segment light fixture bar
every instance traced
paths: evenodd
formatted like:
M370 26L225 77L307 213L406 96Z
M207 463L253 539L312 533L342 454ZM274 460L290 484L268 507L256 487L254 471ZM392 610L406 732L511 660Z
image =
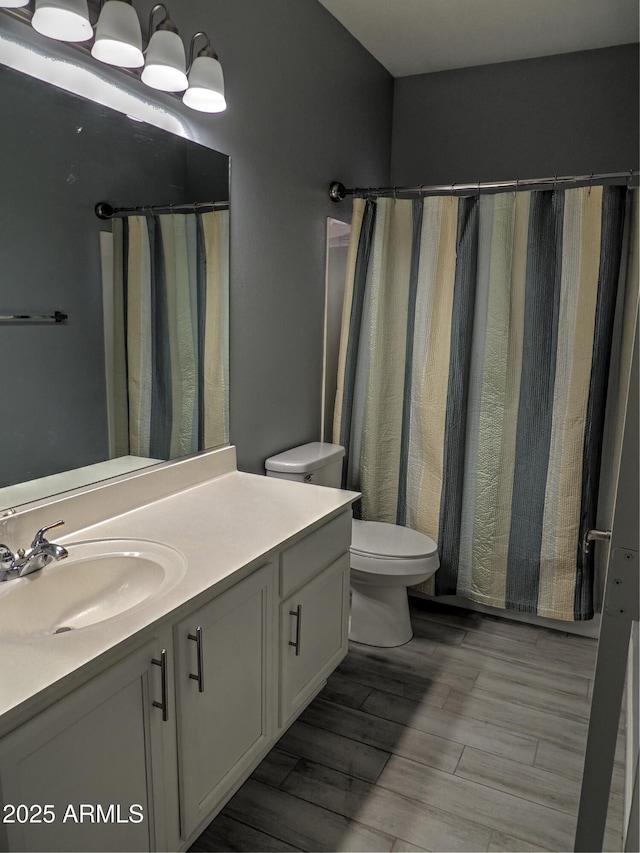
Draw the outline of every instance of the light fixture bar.
M139 50L142 46L137 37L139 22L130 0L93 0L35 0L37 7L51 7L88 6L87 22L90 32L80 40L80 36L76 31L75 40L60 35L50 36L87 56L107 64L125 74L175 98L180 98L188 108L203 112L220 112L226 108L222 70L216 55L211 50L208 37L200 31L192 40L192 47L196 37L204 36L208 42L188 68L194 72L193 81L188 80L184 46L164 4L158 3L151 9L148 46L145 51ZM34 13L26 6L4 5L22 0L0 0L0 12L25 25L33 24ZM115 23L109 20L110 15L101 16L107 7L116 8ZM165 16L154 29L153 17L162 8ZM89 17L98 19L94 36ZM137 27L133 23L130 14L121 8L128 7L135 16ZM120 39L123 30L129 37ZM141 55L146 64L142 68Z
M206 144L197 127L193 126L184 110L178 108L178 99L174 97L150 98L150 90L140 85L139 76L124 69L117 69L91 60L87 45L60 43L60 49L54 53L46 43L29 27L25 27L11 15L2 16L0 11L0 53L4 65L13 70L27 75L116 111L133 119L139 120L182 137Z

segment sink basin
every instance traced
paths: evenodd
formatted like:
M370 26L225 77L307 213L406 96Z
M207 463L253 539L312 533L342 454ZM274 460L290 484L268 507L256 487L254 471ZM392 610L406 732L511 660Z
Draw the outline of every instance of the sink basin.
M110 539L65 543L69 556L21 579L11 580L0 584L0 639L23 639L45 636L59 636L74 630L87 628L138 608L169 591L185 573L186 563L179 551L156 542L127 539Z

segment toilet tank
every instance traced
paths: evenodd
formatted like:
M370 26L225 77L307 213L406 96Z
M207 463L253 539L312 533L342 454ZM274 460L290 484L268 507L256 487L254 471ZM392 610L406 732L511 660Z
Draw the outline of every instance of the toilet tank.
M339 445L321 442L313 442L290 449L267 459L265 463L266 475L285 479L339 488L341 488L342 466L345 449Z

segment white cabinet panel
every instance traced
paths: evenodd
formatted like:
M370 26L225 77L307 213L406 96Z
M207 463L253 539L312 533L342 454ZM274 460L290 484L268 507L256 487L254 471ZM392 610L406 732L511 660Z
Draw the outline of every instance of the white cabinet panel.
M176 689L178 704L179 767L182 834L185 839L225 800L234 782L255 765L272 737L272 640L271 614L275 567L269 565L237 584L179 623L176 629Z
M284 727L295 714L299 713L315 694L346 653L348 641L349 554L344 554L301 589L283 602L280 607L280 695L279 724Z
M172 733L172 726L162 720L162 711L151 704L161 698L160 672L150 661L160 655L159 642L153 641L17 729L0 741L0 785L4 819L0 824L0 850L128 851L166 849L164 788L165 738ZM21 805L49 806L38 823L34 819L37 810L31 810L27 822L25 810L15 816L21 822L7 823L8 807Z

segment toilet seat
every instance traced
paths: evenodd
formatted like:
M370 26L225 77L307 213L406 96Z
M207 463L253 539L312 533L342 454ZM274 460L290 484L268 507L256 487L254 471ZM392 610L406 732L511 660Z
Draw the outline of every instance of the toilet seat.
M403 558L418 558L430 556L436 552L438 545L428 536L410 528L388 523L352 519L352 551L390 559Z
M351 565L352 571L352 581L358 582L358 571L369 575L393 576L407 586L420 582L423 578L412 580L426 573L432 574L438 566L437 544L428 536L412 529L382 522L363 521L354 519L352 523ZM372 577L369 582L374 582Z

